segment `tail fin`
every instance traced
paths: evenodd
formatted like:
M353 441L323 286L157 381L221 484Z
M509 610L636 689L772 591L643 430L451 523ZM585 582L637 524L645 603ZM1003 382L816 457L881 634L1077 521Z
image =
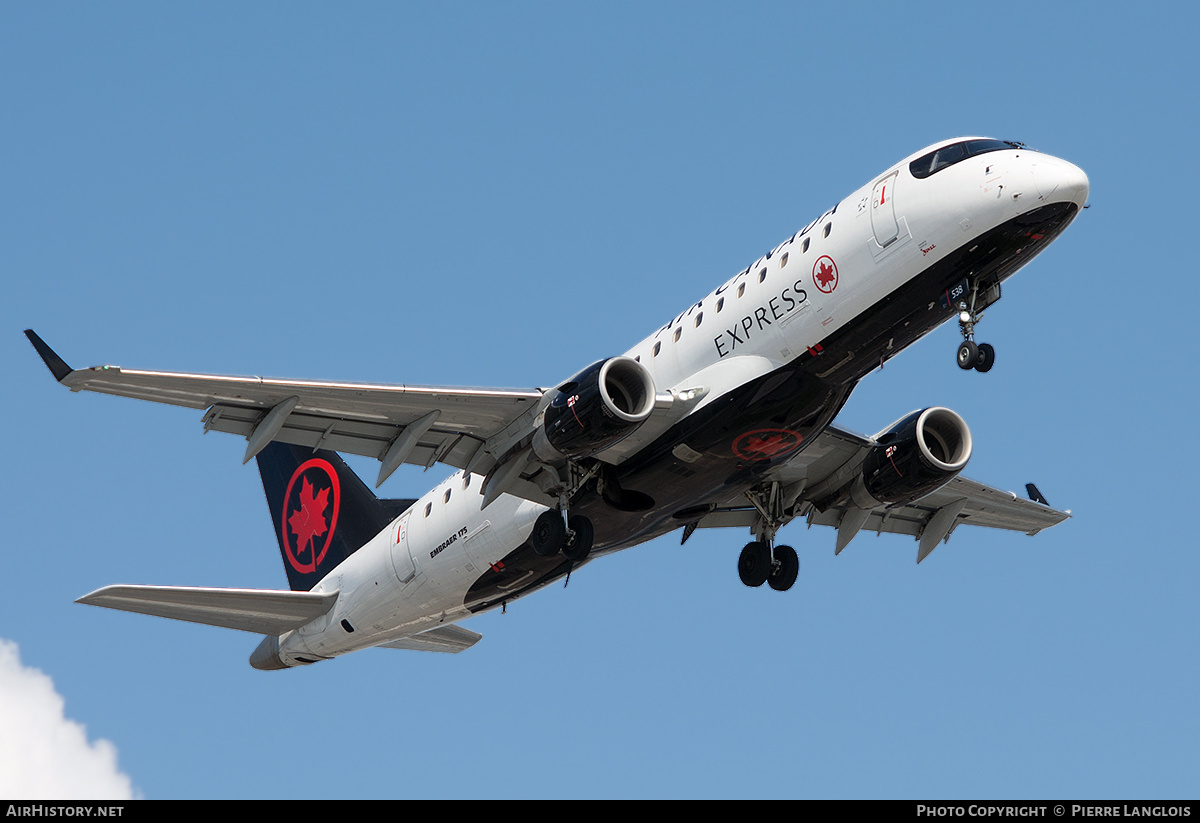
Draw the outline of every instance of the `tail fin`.
M274 524L290 587L294 591L308 591L331 570L374 537L414 501L404 500L379 500L336 453L272 441L256 457L267 500Z

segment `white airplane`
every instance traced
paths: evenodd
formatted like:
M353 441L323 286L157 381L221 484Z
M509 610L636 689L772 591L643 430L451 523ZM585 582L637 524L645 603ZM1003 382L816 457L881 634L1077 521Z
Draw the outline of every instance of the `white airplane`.
M203 428L247 437L246 461L257 460L292 591L117 585L96 590L78 602L265 634L249 661L260 670L299 666L372 646L458 652L481 639L457 623L537 590L596 558L680 529L685 542L697 527L745 527L753 536L737 560L742 583L787 591L798 577L797 552L774 539L794 519L835 527L838 554L862 529L915 536L919 563L962 523L1036 533L1070 516L1050 507L1031 483L1029 501L959 476L973 451L970 431L960 415L940 406L910 413L871 438L840 430L831 422L863 376L944 322L957 318L964 338L956 357L960 368L987 372L996 359L993 347L973 340L982 311L1001 297L1001 283L1053 241L1086 205L1089 180L1078 167L1015 143L972 136L935 144L893 165L620 356L598 362L550 389L509 390L338 383L154 372L107 366L73 370L31 330L25 332L58 381L71 388L204 409ZM379 459L378 487L400 464L446 464L460 470L418 500L380 500L334 452Z

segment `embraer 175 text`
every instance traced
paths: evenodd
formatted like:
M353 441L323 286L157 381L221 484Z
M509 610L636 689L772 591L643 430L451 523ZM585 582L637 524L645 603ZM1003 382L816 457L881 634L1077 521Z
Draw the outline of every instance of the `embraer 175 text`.
M788 590L800 565L793 548L774 542L780 529L796 518L835 528L838 553L863 529L914 535L919 563L962 523L1035 533L1069 516L1048 506L1031 483L1028 500L958 476L972 454L972 436L960 415L941 406L912 412L870 438L831 425L859 379L941 324L957 317L964 339L956 354L959 367L987 372L997 356L990 345L973 341L982 311L1001 297L1001 283L1053 241L1086 205L1089 180L1078 167L1011 142L967 137L936 144L894 165L623 354L594 364L547 391L333 383L141 371L109 366L73 370L31 330L26 333L55 378L67 387L202 409L204 428L247 437L246 461L257 461L292 591L115 585L88 594L80 602L265 634L249 661L262 670L304 665L371 646L457 652L480 640L458 622L540 589L593 559L680 529L685 542L697 527L744 527L753 535L736 564L743 584ZM379 459L378 487L400 464L446 464L460 470L419 500L379 499L340 459L338 451Z

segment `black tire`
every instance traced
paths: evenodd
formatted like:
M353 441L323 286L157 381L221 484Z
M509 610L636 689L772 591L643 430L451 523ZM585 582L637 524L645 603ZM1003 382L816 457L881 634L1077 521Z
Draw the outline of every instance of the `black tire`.
M573 538L563 546L562 552L567 559L573 562L580 562L586 559L592 548L594 535L593 525L587 517L580 515L569 516L568 525L569 529L574 532Z
M751 542L744 547L739 557L738 566L739 577L746 586L753 587L758 587L765 583L771 570L770 550L767 544L759 542Z
M561 511L549 510L540 515L536 520L529 541L536 554L543 557L553 557L564 547L566 530Z
M771 564L771 572L767 577L767 585L778 592L786 592L796 582L796 578L800 573L800 558L796 556L796 550L789 546L775 546L775 563Z
M991 369L995 361L995 352L994 347L986 343L978 344L978 353L977 360L974 367L978 372L985 373Z
M957 362L960 368L964 370L969 370L975 367L978 357L979 352L976 344L969 340L965 340L958 349L957 354Z

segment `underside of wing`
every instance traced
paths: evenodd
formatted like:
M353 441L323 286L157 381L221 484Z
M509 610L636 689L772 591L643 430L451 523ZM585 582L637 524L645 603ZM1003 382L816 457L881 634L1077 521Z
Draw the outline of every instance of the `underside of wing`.
M536 389L463 388L289 380L124 369L110 365L74 370L32 331L25 333L57 380L73 391L89 391L205 410L204 429L241 435L249 440L245 458L247 462L271 440L369 457L381 461L379 484L402 463L430 466L437 462L484 474L531 428L544 392Z
M839 494L860 474L866 454L876 445L872 439L831 426L793 460L775 470L767 480L774 487L784 523L803 516L809 525L829 526L837 529L835 552L840 553L860 531L910 535L919 541L917 563L922 560L960 525L982 526L1034 534L1068 519L1071 514L958 475L934 492L905 504L861 507L845 494ZM763 527L764 504L749 497L732 500L697 521L696 527L743 527L757 533Z
M111 585L77 599L79 603L269 635L278 635L304 625L329 611L337 600L338 592L324 593L264 590L126 585Z
M940 490L905 506L871 510L862 528L867 531L907 534L919 537L933 514L960 501L965 501L962 509L957 515L956 525L982 526L1023 532L1031 535L1064 521L1070 517L1068 513L1019 497L1015 493L994 488L968 478L956 477ZM838 526L844 520L847 508L833 507L821 512L814 510L808 515L808 522L814 525Z

